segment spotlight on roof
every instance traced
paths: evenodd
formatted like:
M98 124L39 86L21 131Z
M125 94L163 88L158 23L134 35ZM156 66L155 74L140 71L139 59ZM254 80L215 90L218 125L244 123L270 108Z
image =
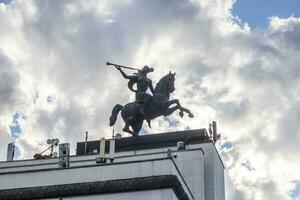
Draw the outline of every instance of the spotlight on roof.
M121 139L122 135L119 133L117 133L115 137L115 139Z
M54 138L53 145L56 146L59 144L59 139L57 137L55 140Z
M57 138L53 139L47 139L47 144L50 145L50 146L40 153L34 155L34 159L46 159L50 158L57 157L57 152L55 157L55 153L53 153L53 148L57 146L58 146L59 142L59 139ZM50 154L46 155L41 155L47 151L50 150Z
M185 143L182 141L178 141L177 144L177 150L185 150Z

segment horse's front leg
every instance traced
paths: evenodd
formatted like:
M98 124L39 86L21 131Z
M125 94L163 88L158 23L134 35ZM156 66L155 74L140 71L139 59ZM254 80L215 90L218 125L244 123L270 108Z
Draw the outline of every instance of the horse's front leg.
M185 108L182 106L181 105L178 99L174 99L174 100L169 101L169 106L173 104L177 104L176 105L174 108L177 106L178 106L178 108L180 111L180 113L179 113L182 118L183 116L183 112L185 112L189 114L187 115L191 118L192 118L194 117L190 110Z
M175 111L179 109L179 107L177 104L175 107L169 108L164 112L164 116L166 116L170 115Z

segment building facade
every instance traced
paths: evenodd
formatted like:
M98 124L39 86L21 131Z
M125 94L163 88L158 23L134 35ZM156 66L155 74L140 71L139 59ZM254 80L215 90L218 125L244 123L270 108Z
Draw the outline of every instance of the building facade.
M205 200L225 200L224 179L224 165L213 143L209 138L205 129L194 130L156 134L118 139L112 141L93 141L77 143L76 155L68 156L68 150L60 152L60 157L56 158L39 160L22 160L7 162L0 162L0 199L81 199L92 200L96 199L115 200L127 199L164 200L186 199Z

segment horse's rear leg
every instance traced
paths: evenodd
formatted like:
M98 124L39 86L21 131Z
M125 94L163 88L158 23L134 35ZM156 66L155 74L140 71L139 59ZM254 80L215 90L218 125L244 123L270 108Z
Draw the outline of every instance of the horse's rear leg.
M123 131L131 134L134 135L134 132L129 129L130 124L129 123L125 123L125 127L122 129Z
M139 133L141 129L143 124L143 120L138 120L140 121L137 121L131 125L132 129L134 133L133 137L134 136L138 136Z

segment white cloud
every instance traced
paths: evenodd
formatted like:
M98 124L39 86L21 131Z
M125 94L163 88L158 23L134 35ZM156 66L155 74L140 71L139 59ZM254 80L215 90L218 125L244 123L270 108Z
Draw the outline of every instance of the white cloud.
M299 93L300 89L299 70L300 19L293 17L283 19L272 16L268 30L252 30L230 14L234 0L160 1L123 1L119 3L108 1L43 1L15 0L7 6L1 4L0 13L0 103L1 153L6 149L5 144L11 141L8 127L15 112L21 112L28 117L19 123L23 132L16 142L21 151L20 158L29 158L42 149L47 138L59 137L62 142L70 142L73 149L77 141L84 138L84 132L89 129L90 139L97 139L104 136L109 137L112 131L107 124L112 107L117 103L124 104L133 98L126 87L126 82L116 70L105 66L105 61L111 61L132 66L141 66L146 64L154 67L156 71L149 76L156 82L170 70L177 72L175 97L192 110L195 115L195 119L180 118L177 113L167 120L160 118L153 121L153 130L147 129L151 133L178 129L206 127L211 120L218 120L225 141L231 141L234 146L227 151L221 151L226 165L228 199L289 199L289 192L294 187L292 182L300 179L298 155L299 133ZM115 129L120 131L123 125L120 118ZM243 167L243 163L250 165L252 170ZM50 95L51 103L46 100Z

